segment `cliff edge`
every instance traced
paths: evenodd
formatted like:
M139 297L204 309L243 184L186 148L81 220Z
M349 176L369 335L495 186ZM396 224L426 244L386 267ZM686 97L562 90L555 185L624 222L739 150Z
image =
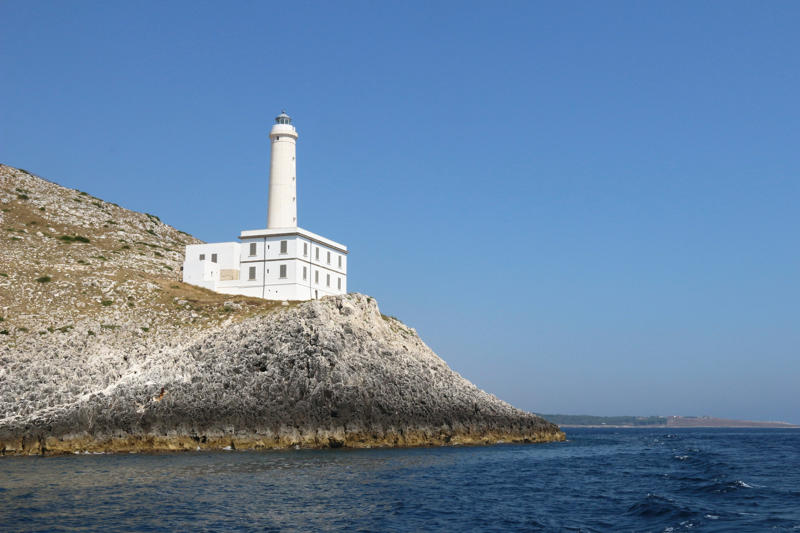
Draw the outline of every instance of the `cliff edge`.
M52 454L76 452L278 448L285 447L353 447L563 441L560 428L535 415L517 409L474 386L450 368L420 340L415 331L395 319L381 314L375 300L360 293L289 304L215 294L177 281L183 245L199 241L164 224L155 216L133 212L0 164L0 222L2 246L0 257L0 454Z

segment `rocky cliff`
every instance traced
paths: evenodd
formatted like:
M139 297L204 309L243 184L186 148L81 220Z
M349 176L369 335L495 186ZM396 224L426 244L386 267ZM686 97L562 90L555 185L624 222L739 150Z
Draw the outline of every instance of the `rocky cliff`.
M237 448L383 446L564 440L564 433L544 419L517 409L477 388L452 370L421 341L414 330L380 312L374 299L357 294L300 303L283 303L220 295L181 283L177 278L185 244L199 241L164 224L154 215L136 213L0 164L0 452L8 454L51 454L68 452Z

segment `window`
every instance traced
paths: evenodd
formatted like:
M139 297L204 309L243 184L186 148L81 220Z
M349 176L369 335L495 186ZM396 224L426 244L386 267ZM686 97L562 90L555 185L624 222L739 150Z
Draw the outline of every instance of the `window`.
M217 263L217 254L215 253L213 254L211 254L211 262L213 263Z
M307 256L308 254L308 243L303 242L303 256Z
M326 282L326 286L329 287L330 287L330 274L327 274Z
M327 264L331 265L331 253L329 250L327 253Z
M200 254L199 256L199 260L201 261L205 260L205 254Z
M319 251L320 253L320 250L318 246L316 249L315 255L316 260L319 260L320 256Z
M287 277L287 266L285 265L280 265L279 270L279 277L282 278L282 279Z
M338 287L337 287L340 291L342 287L342 282L341 278L338 278Z
M315 283L318 284L319 282L319 271L315 271Z
M249 248L249 255L251 256L255 256L257 252L257 244L255 243L250 243Z
M280 254L287 254L287 241L283 240L281 241L280 242Z
M304 265L303 270L302 279L305 280L307 279L307 267L305 266Z
M255 280L256 278L256 267L252 266L250 267L249 268L249 272L248 279L251 280Z
M341 268L342 268L342 256L338 256L338 267Z

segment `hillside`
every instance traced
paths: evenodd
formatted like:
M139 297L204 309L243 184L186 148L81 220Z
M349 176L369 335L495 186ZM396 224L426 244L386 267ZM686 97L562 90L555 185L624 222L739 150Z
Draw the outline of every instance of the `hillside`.
M421 341L414 330L381 313L374 299L358 294L300 303L285 303L216 294L178 281L184 245L200 241L167 225L153 215L133 212L78 191L67 189L23 171L0 164L0 452L5 453L65 453L69 452L235 448L378 446L563 440L558 427L480 390L452 370Z

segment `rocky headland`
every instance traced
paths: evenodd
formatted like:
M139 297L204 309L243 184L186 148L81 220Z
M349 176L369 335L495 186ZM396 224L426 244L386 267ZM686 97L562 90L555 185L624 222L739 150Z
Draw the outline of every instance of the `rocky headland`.
M358 293L306 302L275 302L216 294L178 281L184 245L199 241L147 214L135 212L0 164L0 441L1 454L58 454L62 453L306 447L358 447L563 441L561 429L538 416L520 410L483 391L459 375L425 345L413 329L379 311L376 300Z

